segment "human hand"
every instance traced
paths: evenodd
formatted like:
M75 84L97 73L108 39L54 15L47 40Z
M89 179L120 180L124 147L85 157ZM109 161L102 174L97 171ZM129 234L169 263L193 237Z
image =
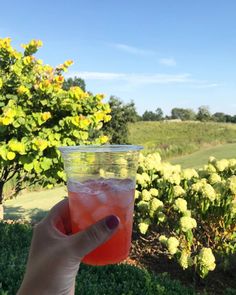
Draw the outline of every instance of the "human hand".
M70 295L74 294L74 290L75 278L82 258L87 254L109 239L118 229L119 221L118 217L112 215L105 218L83 231L75 234L71 234L71 226L70 221L68 200L67 199L60 202L52 208L46 217L39 223L35 226L28 259L25 275L21 286L17 294L18 295Z

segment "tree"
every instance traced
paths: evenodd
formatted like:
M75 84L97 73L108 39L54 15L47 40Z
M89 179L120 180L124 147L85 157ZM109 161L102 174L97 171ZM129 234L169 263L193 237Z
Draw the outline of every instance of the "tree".
M163 112L161 108L157 108L155 112L156 116L156 120L159 121L163 120Z
M217 112L215 113L214 113L212 117L214 121L215 120L217 122L226 122L226 114L222 112Z
M163 112L161 108L157 108L155 112L149 111L146 110L143 114L142 116L142 120L145 121L159 121L163 120Z
M202 106L198 108L197 119L197 120L202 121L210 121L212 119L211 114L209 110L209 107L207 106Z
M177 108L173 108L171 111L171 118L174 119L179 119L183 121L190 120L195 120L196 116L195 112L191 109Z
M140 119L136 111L134 102L132 100L131 102L127 104L123 103L120 99L114 96L111 96L108 102L109 105L111 109L111 120L108 122L104 124L103 130L109 137L109 139L110 143L115 144L124 144L128 143L128 123L131 122L135 122Z
M63 83L63 88L64 90L68 90L72 87L77 86L81 88L85 93L86 89L86 85L84 80L80 78L75 76L74 78L70 78L66 79L65 80Z
M23 45L23 52L19 52L12 47L10 38L0 39L0 205L2 209L3 195L3 190L5 183L14 177L16 181L14 195L24 188L25 183L38 184L49 187L66 180L58 146L85 144L96 144L105 143L108 138L101 132L102 123L110 120L110 110L109 105L102 102L103 96L99 95L92 96L85 92L79 87L72 87L68 90L63 90L62 86L64 81L63 73L73 61L67 61L55 68L44 64L34 56L38 49L42 45L42 41L32 40L29 44Z

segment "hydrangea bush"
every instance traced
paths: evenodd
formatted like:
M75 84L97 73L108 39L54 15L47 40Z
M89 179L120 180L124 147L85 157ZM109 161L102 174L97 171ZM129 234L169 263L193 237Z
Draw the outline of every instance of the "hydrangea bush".
M227 256L236 252L236 159L218 161L214 158L210 157L208 164L197 171L194 169L181 169L180 165L173 165L161 161L159 153L154 153L145 157L141 154L137 177L137 186L135 196L135 218L136 224L141 234L145 235L152 231L156 232L164 252L171 257L175 257L184 270L193 266L201 277L205 277L209 271L213 271L216 266L216 258L227 259Z

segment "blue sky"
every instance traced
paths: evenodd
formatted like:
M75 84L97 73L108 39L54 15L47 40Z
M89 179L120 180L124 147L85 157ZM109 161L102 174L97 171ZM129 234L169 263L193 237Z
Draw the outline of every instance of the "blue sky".
M33 39L41 39L44 44L37 55L46 63L53 65L59 64L68 59L74 60L74 64L66 75L72 76L76 75L85 79L87 89L95 93L105 93L107 97L114 95L120 97L124 102L134 101L140 114L146 110L154 110L158 107L162 108L165 114L169 114L173 107L193 108L195 112L200 105L208 105L212 113L219 111L231 114L236 114L236 21L235 13L236 9L236 0L197 0L148 0L144 1L136 0L84 0L30 1L26 0L16 1L0 1L1 12L0 21L0 37L11 37L13 43L16 47Z

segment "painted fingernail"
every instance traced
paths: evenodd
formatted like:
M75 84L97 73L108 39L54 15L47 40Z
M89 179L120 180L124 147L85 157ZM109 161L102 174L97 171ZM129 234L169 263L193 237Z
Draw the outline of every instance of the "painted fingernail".
M107 226L110 230L113 230L118 227L119 223L119 221L118 217L117 217L113 215L112 215L108 217L107 217L105 221L105 222Z

